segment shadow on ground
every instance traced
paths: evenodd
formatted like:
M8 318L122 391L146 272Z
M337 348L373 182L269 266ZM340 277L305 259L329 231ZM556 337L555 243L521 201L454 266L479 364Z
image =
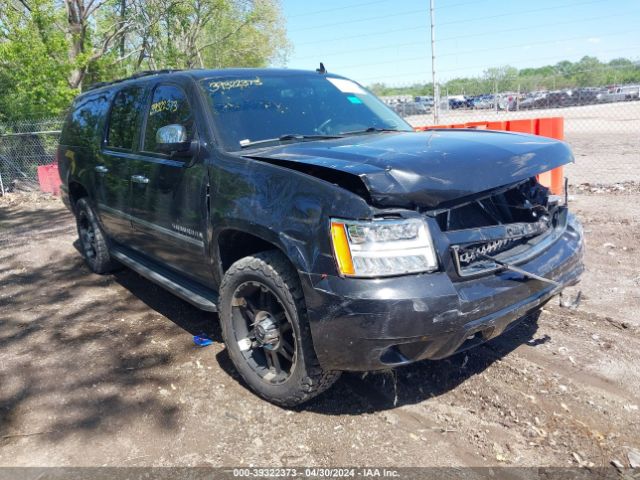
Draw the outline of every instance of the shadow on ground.
M64 235L55 246L59 251L47 253L46 234L37 234L53 221L50 214L10 219L11 227L0 233L0 241L6 240L14 229L21 229L23 242L43 242L36 267L22 268L20 248L3 248L0 252L0 346L4 360L0 364L0 443L24 435L43 435L54 438L100 429L116 431L132 419L144 416L160 428L175 432L180 423L181 407L175 398L161 395L161 391L180 381L186 374L177 364L193 357L184 336L205 333L217 341L222 341L216 316L195 308L127 269L105 276L94 275L84 265L79 255L68 243L72 235ZM502 336L474 350L437 362L422 362L390 372L366 374L347 373L326 393L297 409L330 415L354 415L422 402L457 387L521 345L533 340L537 329L537 318L530 318ZM236 381L241 382L224 350L216 356L220 367ZM55 220L69 227L68 217ZM39 425L37 432L30 431L31 423ZM0 220L7 222L7 217L0 213Z

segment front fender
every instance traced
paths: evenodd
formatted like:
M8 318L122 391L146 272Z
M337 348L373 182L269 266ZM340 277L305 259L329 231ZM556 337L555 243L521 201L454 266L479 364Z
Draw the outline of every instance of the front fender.
M214 239L227 229L232 228L257 236L281 249L287 256L298 271L336 274L336 268L331 251L329 217L335 217L366 219L373 217L373 209L359 196L328 182L300 172L256 160L228 155L221 155L211 167L212 192L211 221L214 228Z

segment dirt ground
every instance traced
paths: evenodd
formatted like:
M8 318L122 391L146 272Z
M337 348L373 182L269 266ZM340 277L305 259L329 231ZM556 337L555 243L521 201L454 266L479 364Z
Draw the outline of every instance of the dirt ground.
M116 466L476 466L495 465L544 466L608 465L614 459L628 466L628 452L640 449L640 246L640 188L630 184L623 190L573 189L573 207L584 223L587 242L586 271L581 284L583 302L577 310L559 308L557 299L548 304L538 319L526 323L487 344L444 361L424 362L383 374L345 374L331 390L299 409L286 410L264 402L245 388L233 370L223 344L215 315L201 312L128 270L104 277L90 273L72 244L77 238L72 217L58 201L39 197L9 196L0 200L0 465ZM192 335L208 332L216 343L203 349L193 346Z

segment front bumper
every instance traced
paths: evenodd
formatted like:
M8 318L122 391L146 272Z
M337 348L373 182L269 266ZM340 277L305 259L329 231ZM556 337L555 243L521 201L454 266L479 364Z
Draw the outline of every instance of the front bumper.
M583 270L583 246L582 231L578 223L572 218L563 234L548 249L518 267L560 283L558 287L508 271L501 271L468 280L454 281L444 272L379 279L358 279L302 273L301 275L315 350L321 364L325 369L363 371L390 368L423 359L437 359L444 358L498 336L518 320L537 309L565 287L577 283Z

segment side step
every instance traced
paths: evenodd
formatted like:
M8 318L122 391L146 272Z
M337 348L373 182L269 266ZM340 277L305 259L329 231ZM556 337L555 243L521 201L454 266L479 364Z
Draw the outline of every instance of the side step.
M194 282L190 281L171 271L155 264L134 253L116 246L112 246L110 250L110 255L124 265L151 281L166 289L170 292L204 311L217 312L217 304L218 298L215 292Z

